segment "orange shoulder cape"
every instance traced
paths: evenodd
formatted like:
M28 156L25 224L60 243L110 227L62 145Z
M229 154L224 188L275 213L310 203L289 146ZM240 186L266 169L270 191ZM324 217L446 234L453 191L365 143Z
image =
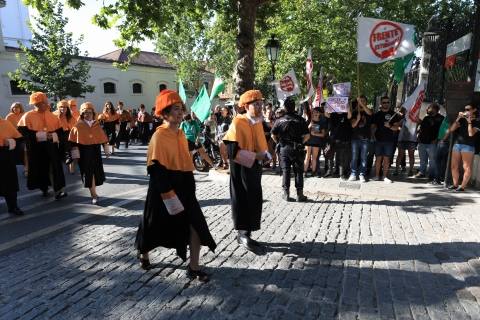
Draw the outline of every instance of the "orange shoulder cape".
M68 131L76 124L77 120L73 114L73 111L72 113L72 117L68 121L65 115L62 116L58 110L57 110L52 113L60 120L60 122L62 127L64 131Z
M4 141L7 139L14 139L19 138L22 136L11 122L0 118L0 146L4 147Z
M20 120L24 113L16 114L11 112L6 116L5 120L7 120L11 122L14 125L15 129L18 125L19 120Z
M233 120L226 134L223 139L225 141L237 142L240 149L249 151L254 152L263 152L268 150L267 142L265 136L265 135L261 121L255 124L251 124L249 120L246 115L237 115Z
M177 133L168 128L166 124L159 126L153 135L149 144L147 155L147 166L152 165L154 161L156 161L167 169L175 171L194 171L193 161L188 149L188 145L187 140L182 130L180 128Z
M113 114L113 115L107 112L108 113L104 112L98 115L98 120L101 121L107 122L111 122L115 121L119 119L119 115L117 113Z
M36 111L38 110L32 110L25 113L20 120L18 124L19 127L26 127L30 130L35 131L40 131L53 132L61 128L61 124L59 119L49 111L41 112Z
M105 133L101 127L100 127L99 123L95 121L91 127L86 123L82 120L80 120L71 128L69 136L69 141L83 145L87 145L102 144L107 143L108 139Z

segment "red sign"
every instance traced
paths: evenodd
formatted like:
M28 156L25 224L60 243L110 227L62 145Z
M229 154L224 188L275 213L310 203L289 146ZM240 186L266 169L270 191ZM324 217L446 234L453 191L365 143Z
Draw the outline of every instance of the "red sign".
M294 83L294 82L291 77L287 75L288 76L286 76L280 80L280 87L282 91L289 92L293 91L295 86Z
M395 56L396 52L402 41L404 36L402 28L398 25L392 22L388 21L382 21L374 26L370 35L370 47L375 55L381 59L385 59L390 57Z

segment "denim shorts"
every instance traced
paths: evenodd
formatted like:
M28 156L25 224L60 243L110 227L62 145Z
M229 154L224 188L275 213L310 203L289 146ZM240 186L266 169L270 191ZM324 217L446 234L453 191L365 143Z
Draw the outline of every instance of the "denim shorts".
M390 157L393 155L394 151L394 143L392 142L376 142L375 145L375 156L381 156Z
M462 144L454 144L452 151L454 152L467 153L474 153L475 151L475 147L473 146Z

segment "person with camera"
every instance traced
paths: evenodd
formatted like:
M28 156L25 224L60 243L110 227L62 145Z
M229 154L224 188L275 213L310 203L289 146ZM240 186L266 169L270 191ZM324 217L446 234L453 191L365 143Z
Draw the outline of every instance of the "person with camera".
M479 139L480 123L477 107L472 104L465 106L464 112L459 112L458 116L454 123L450 126L442 140L445 142L449 134L454 133L453 145L451 161L451 168L453 185L449 187L450 190L465 191L472 174L472 167L475 151L476 139ZM461 163L463 166L464 174L460 185L460 175L459 171Z
M371 120L372 110L367 107L367 97L363 95L357 98L356 103L351 104L356 106L353 109L351 121L352 131L352 140L351 144L352 152L352 157L350 166L351 170L349 181L357 181L357 174L360 182L366 182L365 175L366 177L367 158L369 145ZM360 167L358 166L360 161Z
M420 167L419 172L414 176L417 178L422 178L427 176L427 164L428 166L428 177L432 180L436 178L438 174L435 159L437 148L437 139L440 127L445 117L439 114L439 105L436 103L431 103L427 109L427 114L420 122L418 130L418 148L420 160Z
M303 177L305 154L304 144L310 137L310 132L307 123L302 117L295 113L295 101L290 97L285 100L284 105L286 114L275 123L271 131L272 137L274 141L280 144L280 165L282 170L283 176L282 186L284 191L283 198L287 201L292 201L289 195L290 183L290 173L292 166L295 178L295 186L297 190L297 202L304 202L308 199L303 195L303 190L304 184Z

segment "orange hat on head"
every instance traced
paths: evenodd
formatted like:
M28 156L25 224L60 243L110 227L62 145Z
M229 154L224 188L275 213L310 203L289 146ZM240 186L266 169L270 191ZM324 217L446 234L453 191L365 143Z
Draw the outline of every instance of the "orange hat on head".
M29 104L34 105L43 102L48 103L48 98L46 94L42 92L35 92L30 95L30 99Z
M57 108L62 107L69 107L68 101L66 100L60 100L57 104Z
M258 100L263 100L263 96L260 90L248 90L240 96L239 105L239 106L244 107L246 107L248 104Z
M160 116L162 112L165 108L170 106L179 102L183 104L183 102L179 95L176 91L166 89L162 91L159 95L157 95L155 103L155 114L156 116Z
M93 104L94 103L88 102L84 102L80 107L80 114L83 114L86 110L90 110L94 112L95 114L95 108Z

